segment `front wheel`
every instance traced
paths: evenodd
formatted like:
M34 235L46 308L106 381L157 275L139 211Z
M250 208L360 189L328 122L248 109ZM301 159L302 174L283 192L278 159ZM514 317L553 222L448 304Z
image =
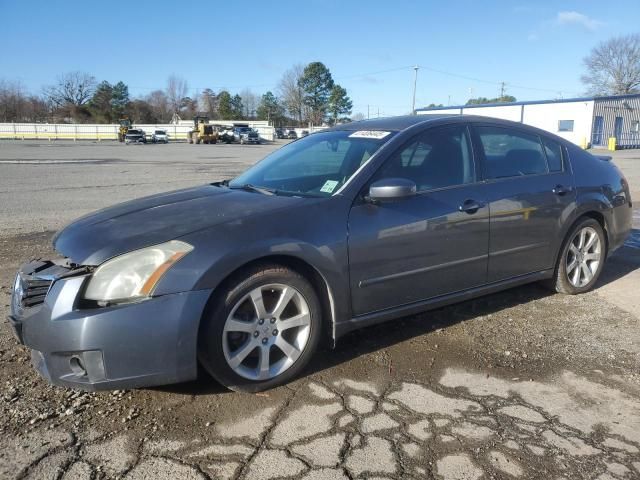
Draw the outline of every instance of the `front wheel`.
M585 218L577 223L571 230L567 236L560 252L551 285L557 292L567 294L578 294L591 290L599 277L605 262L607 252L604 232L599 222L591 218Z
M205 314L199 340L199 359L210 375L225 386L235 391L254 392L265 390L284 384L298 375L307 364L317 348L321 333L321 312L320 303L312 285L301 275L294 271L278 265L262 265L254 268L237 277L217 297Z

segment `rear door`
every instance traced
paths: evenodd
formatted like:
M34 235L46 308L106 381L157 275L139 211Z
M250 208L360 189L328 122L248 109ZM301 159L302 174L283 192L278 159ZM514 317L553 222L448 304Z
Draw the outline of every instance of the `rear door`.
M476 124L474 128L477 148L481 156L486 189L485 195L489 202L490 226L488 281L492 282L553 268L562 227L570 214L575 196L574 183L564 148L560 144L549 137L539 135L528 130L489 124Z

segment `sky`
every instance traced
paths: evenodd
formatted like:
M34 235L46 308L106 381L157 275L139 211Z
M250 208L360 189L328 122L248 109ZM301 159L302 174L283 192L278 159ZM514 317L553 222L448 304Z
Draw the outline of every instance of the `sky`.
M205 88L238 92L248 87L257 95L276 88L283 73L295 64L321 61L329 68L335 81L346 88L357 112L371 117L404 114L411 110L415 64L419 66L416 91L416 108L432 103L448 105L464 104L469 97L497 97L504 81L506 93L520 100L566 98L584 95L582 58L599 42L621 34L640 33L640 1L618 0L610 4L596 1L497 1L314 0L263 2L208 1L186 2L157 0L129 2L0 0L0 29L4 46L0 59L0 79L19 81L32 93L40 93L45 85L53 84L60 73L82 70L111 83L124 80L134 98L165 87L168 75L175 74L187 80L192 97Z

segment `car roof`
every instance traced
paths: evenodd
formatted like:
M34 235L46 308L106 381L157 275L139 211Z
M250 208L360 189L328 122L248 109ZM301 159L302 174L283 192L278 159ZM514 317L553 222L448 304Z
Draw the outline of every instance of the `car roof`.
M423 115L410 115L387 117L357 121L339 125L331 129L337 130L347 130L351 131L364 130L381 130L400 131L418 124L425 124L433 121L450 118L461 118L460 114L427 114Z

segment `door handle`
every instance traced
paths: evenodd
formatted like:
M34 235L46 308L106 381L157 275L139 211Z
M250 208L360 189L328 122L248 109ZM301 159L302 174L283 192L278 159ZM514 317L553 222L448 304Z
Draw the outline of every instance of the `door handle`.
M476 201L471 199L468 199L463 202L458 208L460 212L465 212L469 214L475 214L478 210L484 206L485 205L481 202Z
M562 196L570 192L571 188L559 184L555 186L552 190L553 193L557 195Z

